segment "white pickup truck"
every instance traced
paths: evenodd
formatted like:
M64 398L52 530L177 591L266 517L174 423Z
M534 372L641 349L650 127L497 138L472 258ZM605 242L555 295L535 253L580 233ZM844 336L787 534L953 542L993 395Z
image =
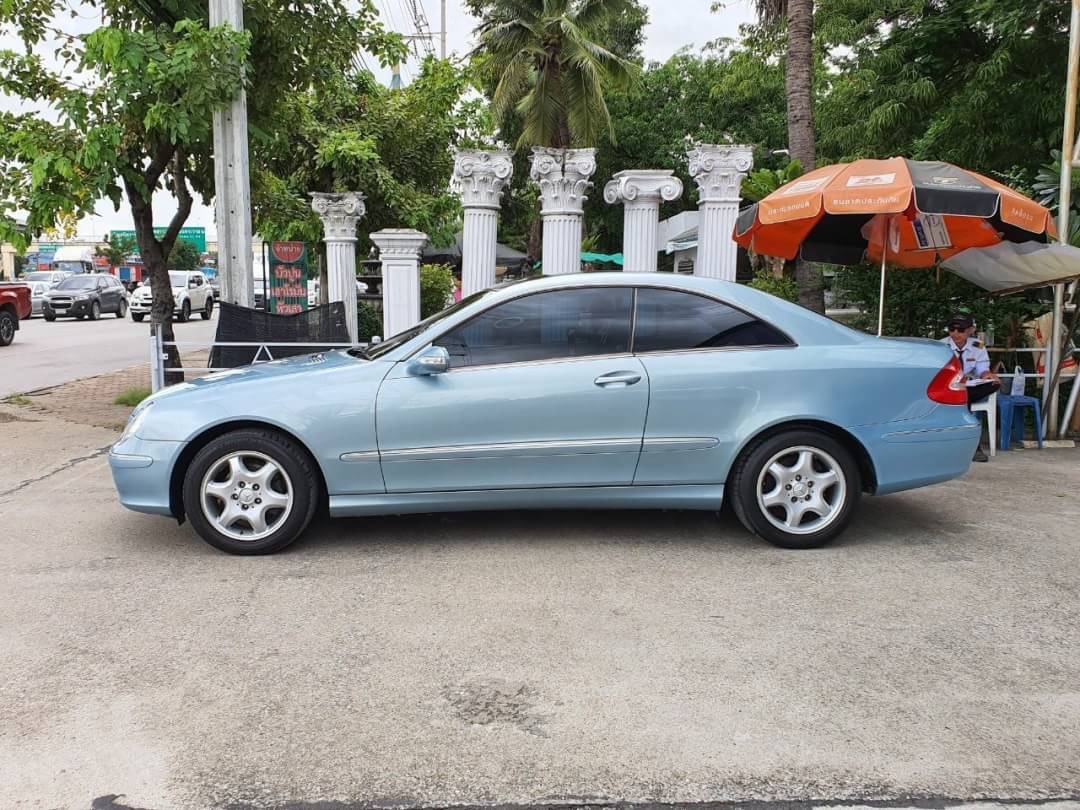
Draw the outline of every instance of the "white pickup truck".
M213 314L214 300L212 287L201 272L192 272L170 271L169 274L174 303L174 315L178 321L185 322L196 312L200 312L204 320L209 320ZM132 320L141 321L152 311L153 295L150 283L146 282L131 294L130 309Z

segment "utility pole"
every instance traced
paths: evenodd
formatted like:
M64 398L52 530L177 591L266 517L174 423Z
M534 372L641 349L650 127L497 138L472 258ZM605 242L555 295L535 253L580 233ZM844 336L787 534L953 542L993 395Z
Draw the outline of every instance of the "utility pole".
M441 19L440 34L441 56L443 60L447 59L447 0L441 0Z
M213 115L214 166L215 180L215 215L218 238L218 264L223 300L246 307L253 307L252 237L246 92L242 87L232 101ZM240 32L244 30L242 0L209 0L209 21L211 26L227 25Z

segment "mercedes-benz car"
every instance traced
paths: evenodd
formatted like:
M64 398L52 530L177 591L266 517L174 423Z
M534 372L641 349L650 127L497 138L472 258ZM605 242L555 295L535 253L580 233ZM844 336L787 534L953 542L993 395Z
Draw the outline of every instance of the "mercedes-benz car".
M873 338L762 292L730 283L688 276L614 273L548 277L483 291L380 343L234 369L165 389L140 404L108 456L122 504L133 510L188 520L207 542L230 553L253 554L277 551L298 538L320 506L336 517L472 510L573 508L718 510L727 498L746 529L781 547L810 548L828 542L847 526L863 493L883 495L952 479L967 471L981 428L967 408L964 380L951 351L935 341Z

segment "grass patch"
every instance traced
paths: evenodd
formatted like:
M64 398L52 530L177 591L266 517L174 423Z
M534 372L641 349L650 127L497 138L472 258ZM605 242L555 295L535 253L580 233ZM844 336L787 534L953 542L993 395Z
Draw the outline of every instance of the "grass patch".
M128 389L117 396L114 400L114 404L125 406L134 407L151 395L151 389L147 387L136 386Z
M32 404L32 401L27 397L21 394L13 394L6 397L2 400L3 404L21 406L27 406Z

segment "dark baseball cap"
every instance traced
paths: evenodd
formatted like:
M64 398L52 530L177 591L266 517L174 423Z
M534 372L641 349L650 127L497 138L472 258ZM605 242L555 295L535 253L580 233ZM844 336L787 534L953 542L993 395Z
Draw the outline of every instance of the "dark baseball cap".
M956 330L967 330L975 325L975 321L971 314L962 312L957 312L951 316L947 323L947 328L949 331Z

